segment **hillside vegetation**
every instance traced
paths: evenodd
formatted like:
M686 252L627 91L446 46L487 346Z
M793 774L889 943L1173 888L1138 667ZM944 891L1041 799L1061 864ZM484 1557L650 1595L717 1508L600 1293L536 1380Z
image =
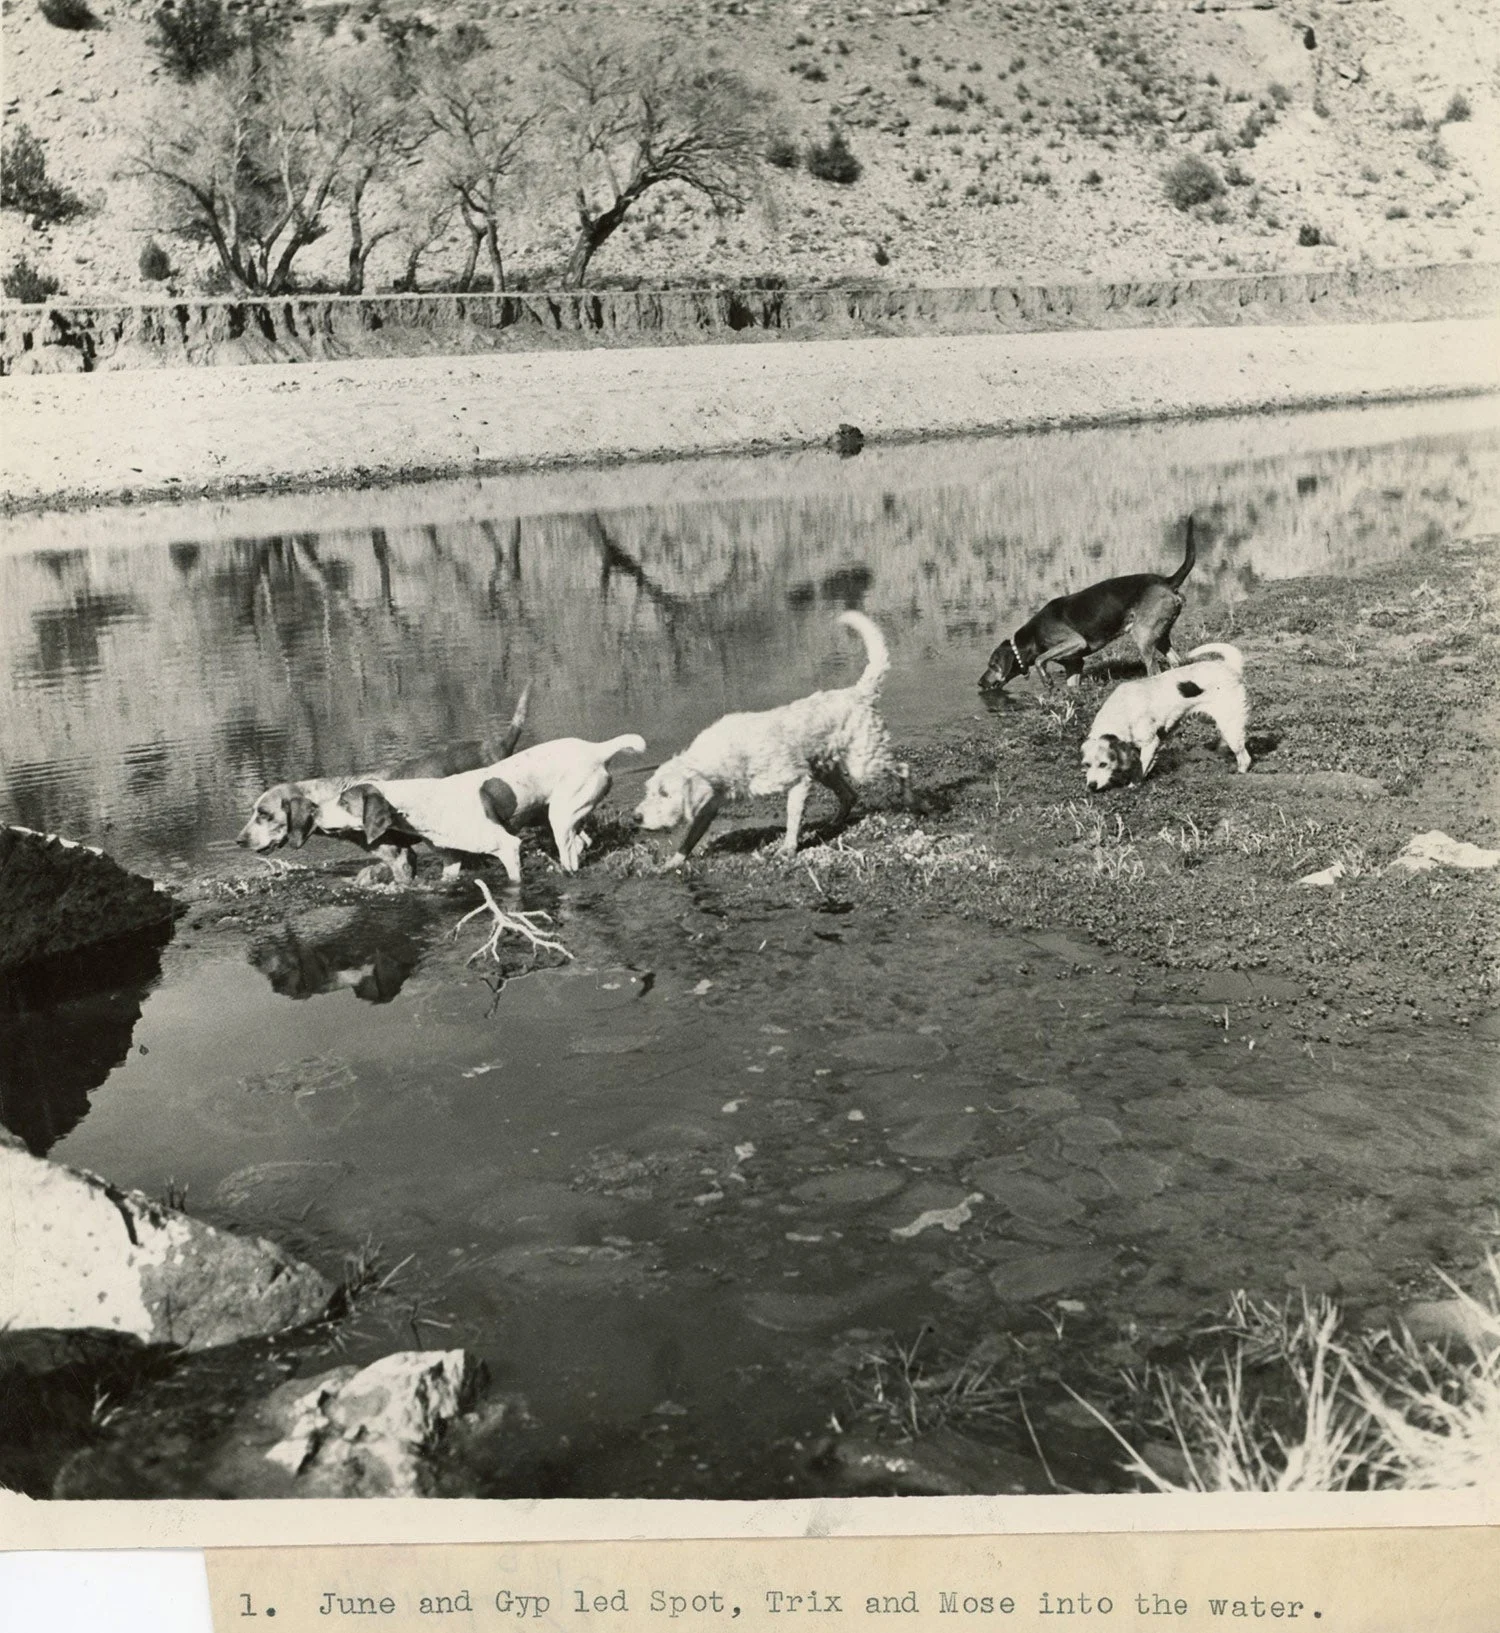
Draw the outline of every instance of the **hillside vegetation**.
M170 66L157 0L6 0L6 175L0 262L11 298L44 298L53 279L70 298L263 288L378 289L590 282L790 281L992 282L1495 258L1499 30L1487 0L1365 0L1204 11L1102 0L879 0L872 5L734 0L636 0L610 8L552 0L506 6L241 9L224 15L244 47L189 80ZM291 152L299 216L253 273L238 273L180 187L144 172L187 136L201 170L207 146L258 173L257 211L276 214L277 155ZM629 198L586 256L579 253L587 223L616 208L644 149L624 114L645 62L686 113L730 134L684 183L673 169ZM353 87L360 93L339 146L327 112ZM235 108L263 125L235 146L223 131ZM256 78L272 60L289 63L272 96ZM275 281L290 237L300 240Z

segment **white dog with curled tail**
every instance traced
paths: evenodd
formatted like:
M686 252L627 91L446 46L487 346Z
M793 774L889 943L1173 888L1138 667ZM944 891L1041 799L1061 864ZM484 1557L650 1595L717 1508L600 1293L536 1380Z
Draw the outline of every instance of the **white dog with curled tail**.
M863 613L845 611L838 621L860 635L869 658L864 672L851 687L822 691L770 710L728 714L700 733L686 749L661 765L650 778L636 816L646 830L664 830L686 821L687 831L664 867L680 867L702 839L722 804L749 797L787 794L787 826L779 853L788 858L796 853L804 805L815 781L832 791L839 801L838 824L846 822L856 801L856 788L886 773L899 778L904 802L911 804L907 766L893 759L889 734L875 707L891 658L881 630Z

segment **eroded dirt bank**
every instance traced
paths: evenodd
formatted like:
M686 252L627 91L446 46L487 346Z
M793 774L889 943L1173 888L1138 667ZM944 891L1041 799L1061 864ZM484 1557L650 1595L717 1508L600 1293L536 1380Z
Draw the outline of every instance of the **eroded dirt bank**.
M0 385L10 509L133 499L369 483L591 460L631 459L818 444L848 421L872 437L900 439L1409 398L1500 389L1500 325L1486 319L1340 326L1101 331L906 339L859 339L748 347L681 347L455 358L415 358L20 378Z
M1484 847L1500 843L1500 572L1495 539L1430 539L1396 567L1353 580L1291 580L1256 591L1226 628L1182 628L1181 643L1229 637L1245 652L1255 769L1238 777L1205 724L1184 727L1142 790L1089 797L1077 768L1077 742L1114 675L1106 663L1075 696L1024 689L906 749L928 810L913 816L875 799L841 836L814 835L790 866L762 851L780 827L773 803L739 811L681 877L655 872L658 852L610 805L585 872L561 883L534 851L524 905L547 908L583 968L633 971L618 1020L574 1065L585 1076L604 1049L630 1127L575 1162L561 1187L576 1235L418 1264L384 1313L393 1331L418 1307L467 1345L487 1342L457 1311L463 1276L516 1288L526 1310L577 1300L694 1298L772 1344L719 1380L731 1412L685 1367L666 1407L606 1428L582 1428L533 1398L531 1416L453 1442L448 1491L494 1495L767 1496L877 1490L1119 1489L1118 1451L1062 1390L1064 1382L1130 1420L1121 1374L1189 1353L1238 1287L1271 1299L1328 1293L1366 1324L1472 1275L1493 1240L1499 873L1391 868L1411 835L1436 828ZM251 1358L135 1400L69 1469L68 1495L194 1493L226 1400L251 1391L269 1363ZM221 956L302 911L357 900L357 857L269 875L236 858L194 884L181 937L193 957ZM411 1251L402 1197L371 1195L387 1253ZM350 1337L334 1332L276 1357L280 1369L313 1373ZM484 979L444 937L424 957L455 988ZM429 867L424 896L445 925L472 904L472 885L444 896ZM659 1085L676 1072L699 1084L698 1100L666 1115ZM467 1210L479 1172L458 1176L443 1212ZM943 1392L940 1362L958 1357L971 1387ZM1330 889L1297 881L1336 862L1344 874ZM339 1091L309 1082L296 1090L314 1106ZM914 1475L881 1458L893 1446L912 1456ZM384 1312L374 1299L358 1325L375 1332Z

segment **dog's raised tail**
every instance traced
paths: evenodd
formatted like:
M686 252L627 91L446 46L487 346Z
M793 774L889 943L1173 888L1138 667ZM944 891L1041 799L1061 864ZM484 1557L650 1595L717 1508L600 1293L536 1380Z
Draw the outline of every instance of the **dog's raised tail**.
M1196 560L1196 552L1194 532L1194 517L1190 514L1187 519L1184 560L1176 571L1166 581L1169 587L1175 590L1179 588L1192 570Z
M616 756L624 751L639 755L644 754L646 750L645 740L637 734L623 734L599 744L600 763L607 765Z
M838 622L858 633L866 648L868 660L865 669L853 688L867 699L873 700L878 694L884 678L890 667L890 654L886 640L877 625L863 613L847 610L839 615Z
M509 757L513 754L526 722L532 683L528 681L520 693L511 720L495 746L497 752L487 752L487 758L495 761Z
M1243 655L1237 647L1224 643L1210 643L1195 648L1187 654L1189 662L1208 657L1216 657L1222 660L1235 676L1240 676L1243 668Z

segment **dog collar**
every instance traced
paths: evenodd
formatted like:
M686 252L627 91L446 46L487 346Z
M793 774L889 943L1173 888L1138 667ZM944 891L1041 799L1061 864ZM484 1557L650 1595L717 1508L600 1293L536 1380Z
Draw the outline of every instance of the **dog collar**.
M1009 648L1016 663L1018 672L1023 677L1029 674L1029 666L1022 658L1013 638L1008 638L1005 643Z

